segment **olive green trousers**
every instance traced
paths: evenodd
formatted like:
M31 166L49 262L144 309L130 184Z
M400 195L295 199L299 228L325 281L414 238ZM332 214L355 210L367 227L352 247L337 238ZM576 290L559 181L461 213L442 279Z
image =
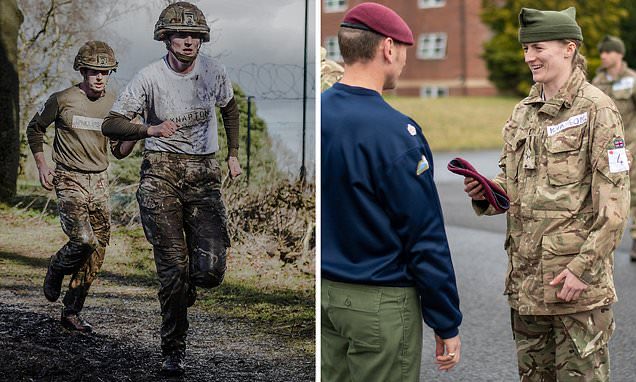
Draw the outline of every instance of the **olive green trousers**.
M343 283L322 279L321 294L321 375L322 381L336 382L375 381L418 381L420 372L422 341L422 322L420 304L415 288L371 286Z

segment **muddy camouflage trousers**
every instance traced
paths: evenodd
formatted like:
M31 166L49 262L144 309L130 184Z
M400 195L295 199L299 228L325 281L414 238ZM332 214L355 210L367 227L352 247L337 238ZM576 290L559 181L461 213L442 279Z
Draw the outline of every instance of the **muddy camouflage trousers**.
M519 315L517 311L512 310L511 320L514 338L516 342L519 373L521 382L535 381L540 382L584 382L593 382L609 381L610 365L608 348L607 344L614 330L613 313L611 307L602 307L590 311L566 315L542 316L533 316Z
M631 218L630 229L630 235L633 240L636 240L636 163L632 161L632 165L629 172L630 176L630 214ZM634 161L636 161L636 149L630 148L631 152L634 157Z
M220 285L223 280L226 268L226 249L230 244L227 232L225 208L220 194L221 173L219 164L212 155L199 156L147 151L142 162L140 184L137 195L142 223L146 237L152 246L160 285L159 296L162 315L161 338L162 353L166 355L185 350L185 341L188 327L186 294L191 286L210 288Z
M55 171L55 175L53 181L58 200L58 208L62 229L69 239L67 243L54 255L51 265L54 271L60 272L66 275L72 275L68 289L63 300L65 314L78 313L82 310L89 289L104 261L105 249L109 242L110 236L110 214L107 172L93 173L83 173L67 170L58 166Z

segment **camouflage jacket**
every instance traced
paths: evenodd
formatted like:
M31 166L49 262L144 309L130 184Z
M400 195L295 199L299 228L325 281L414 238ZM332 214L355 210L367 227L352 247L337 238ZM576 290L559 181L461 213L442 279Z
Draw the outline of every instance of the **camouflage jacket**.
M321 48L321 92L326 90L331 87L334 83L338 82L343 76L344 72L344 68L340 65L334 61L326 59L326 52L325 48Z
M621 115L624 125L626 142L632 153L636 152L636 72L628 67L626 62L623 62L621 71L616 79L610 79L607 74L607 70L599 69L591 84L597 87L612 98L616 105Z
M509 258L505 290L511 307L523 315L569 314L611 304L617 300L613 279L613 253L620 240L626 224L629 208L629 178L623 138L623 126L618 111L609 97L587 82L582 71L576 68L565 86L549 101L542 101L540 84L535 84L529 95L517 105L503 130L504 146L499 164L502 171L494 180L506 190L512 202L507 215L507 234L505 245ZM555 297L562 284L553 287L548 284L566 267L589 286L576 301L566 302ZM493 207L485 208L481 202L473 202L477 214L495 214Z

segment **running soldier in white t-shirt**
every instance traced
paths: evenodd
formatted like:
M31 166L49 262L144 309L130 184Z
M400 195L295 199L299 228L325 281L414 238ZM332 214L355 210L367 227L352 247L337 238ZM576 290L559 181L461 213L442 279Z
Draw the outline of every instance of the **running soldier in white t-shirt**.
M185 2L178 2L165 7L155 25L154 39L165 42L168 52L166 56L142 69L123 90L102 126L103 135L125 141L145 139L145 150L141 170L140 184L137 194L142 222L147 239L152 244L158 274L161 285L159 295L162 310L161 343L163 358L162 373L166 375L180 375L184 373L185 340L188 327L187 310L196 300L195 286L211 288L221 284L226 268L226 248L230 246L227 230L225 209L221 196L221 169L214 154L219 150L215 105L220 107L229 147L227 161L230 175L233 179L241 173L238 157L239 112L234 97L231 83L223 66L213 59L199 54L200 43L210 41L210 31L203 14L196 6ZM130 122L136 115L144 118L146 124L134 124Z

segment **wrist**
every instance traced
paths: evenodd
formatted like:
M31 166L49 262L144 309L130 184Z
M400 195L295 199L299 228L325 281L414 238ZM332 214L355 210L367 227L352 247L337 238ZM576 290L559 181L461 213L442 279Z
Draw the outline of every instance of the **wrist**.
M47 168L48 166L46 162L47 161L43 159L37 160L36 158L36 167L40 170L44 168Z
M153 126L148 125L144 124L145 125L141 125L139 129L139 135L144 138L151 137L151 130Z

